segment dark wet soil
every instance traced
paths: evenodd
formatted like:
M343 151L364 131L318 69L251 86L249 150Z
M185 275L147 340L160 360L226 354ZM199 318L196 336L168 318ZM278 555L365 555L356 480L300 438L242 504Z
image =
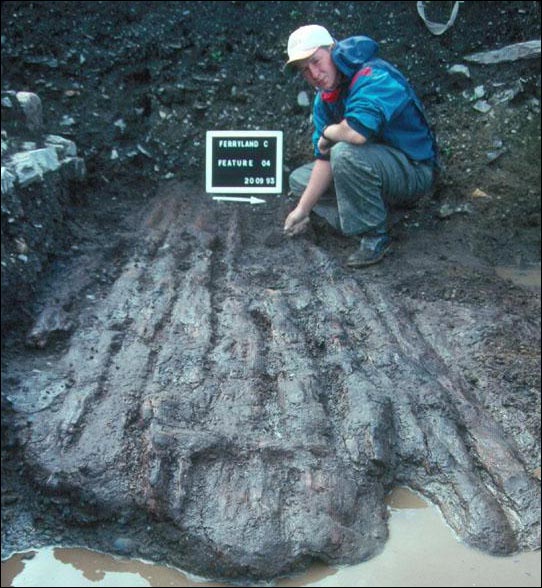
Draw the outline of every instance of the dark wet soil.
M377 552L386 536L383 496L392 485L408 484L438 504L452 527L469 543L502 554L538 546L540 524L534 503L539 490L540 386L540 289L519 286L498 276L497 267L540 268L540 59L485 66L469 64L470 80L447 72L467 54L540 37L539 2L471 2L462 4L455 26L440 38L428 33L411 2L200 2L6 2L2 4L2 89L35 90L43 100L47 130L73 138L88 166L88 182L71 196L65 233L17 316L3 332L3 553L59 540L137 554L217 577L268 577L307 565L314 556L330 563L359 561ZM435 194L395 216L393 255L375 267L351 272L343 262L356 244L318 223L299 239L283 240L280 228L295 200L284 194L258 206L213 202L203 191L205 131L215 129L283 129L288 170L310 158L308 110L296 104L302 81L285 77L281 69L288 32L306 22L321 22L339 37L363 32L381 43L381 54L408 74L428 108L440 142L445 169ZM485 115L474 109L469 96L481 85L493 108ZM26 234L33 222L10 228L10 235ZM503 90L515 91L515 98L498 102ZM298 513L308 505L310 524ZM64 127L65 114L76 122Z

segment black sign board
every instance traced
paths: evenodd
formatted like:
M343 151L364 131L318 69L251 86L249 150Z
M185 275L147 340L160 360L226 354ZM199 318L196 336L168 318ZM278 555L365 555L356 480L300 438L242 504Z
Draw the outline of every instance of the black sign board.
M283 156L282 131L208 131L206 137L206 193L236 194L247 193L271 193L280 194L282 190L282 160Z

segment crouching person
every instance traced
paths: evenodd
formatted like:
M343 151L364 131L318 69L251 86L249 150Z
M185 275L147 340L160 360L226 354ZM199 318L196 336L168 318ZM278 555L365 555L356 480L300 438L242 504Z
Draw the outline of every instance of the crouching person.
M313 107L313 140L315 160L293 171L290 177L290 189L300 198L297 207L285 218L284 231L289 237L305 229L311 211L321 216L345 235L359 237L359 246L348 259L347 266L361 267L377 263L390 251L391 243L388 231L388 212L390 207L409 205L431 190L435 179L437 164L437 148L420 100L402 74L389 63L376 57L378 44L365 36L353 37L337 42L323 26L309 24L294 31L289 38L287 67L295 67L317 91Z

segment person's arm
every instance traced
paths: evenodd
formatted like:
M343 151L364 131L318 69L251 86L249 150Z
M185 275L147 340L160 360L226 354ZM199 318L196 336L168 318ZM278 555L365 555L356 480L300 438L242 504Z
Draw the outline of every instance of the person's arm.
M299 201L296 207L287 217L284 226L284 231L287 236L292 236L298 233L305 225L310 212L315 205L331 184L332 180L332 174L331 165L329 161L321 159L316 159L308 184Z
M356 131L350 126L346 120L343 120L339 123L326 126L323 131L322 137L334 143L342 141L356 145L364 144L367 140L365 136Z

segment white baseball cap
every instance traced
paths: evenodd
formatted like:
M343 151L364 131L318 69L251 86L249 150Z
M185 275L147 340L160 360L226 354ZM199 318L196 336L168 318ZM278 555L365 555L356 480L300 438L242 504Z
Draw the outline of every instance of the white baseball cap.
M325 27L318 25L307 25L299 28L292 33L289 38L287 48L288 57L287 66L296 61L300 61L309 57L321 47L326 46L334 45L334 39Z

